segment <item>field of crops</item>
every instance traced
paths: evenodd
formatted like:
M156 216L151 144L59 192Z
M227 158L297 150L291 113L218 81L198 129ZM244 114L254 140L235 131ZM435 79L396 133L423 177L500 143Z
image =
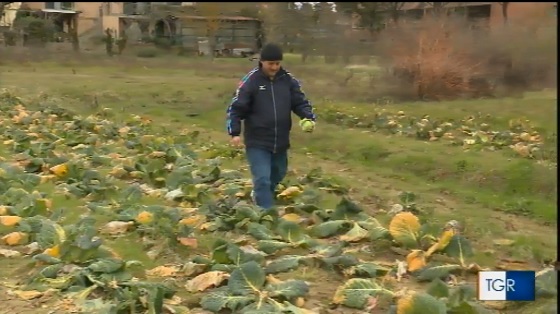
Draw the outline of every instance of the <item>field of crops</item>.
M239 151L200 139L196 130L170 133L153 126L148 118L132 115L124 122L114 118L112 109L101 109L92 116L81 116L49 103L30 103L5 90L1 96L0 135L3 145L0 167L0 257L17 261L18 280L6 283L9 295L45 304L61 312L104 313L312 313L493 313L509 305L504 302L476 302L475 277L481 267L471 260L475 250L462 232L463 227L455 219L443 224L434 224L422 216L412 192L402 192L400 204L372 215L349 197L345 188L324 179L319 171L313 170L279 188L278 197L283 206L278 215L263 214L250 203L251 182L244 171L226 169L227 160L238 157ZM537 297L543 300L556 297L556 272L544 268L537 276ZM419 121L409 131L429 138L445 136L448 130L418 129ZM538 146L538 135L529 130L509 138ZM146 259L130 259L120 240L131 250L145 251ZM340 198L333 208L323 207L321 200L328 195ZM497 264L497 269L520 269L524 265L513 262ZM539 313L555 312L556 302L546 302ZM337 285L333 292L325 293L325 285ZM534 154L537 146L530 146L529 153Z
M547 163L555 168L557 157L554 149L545 149L545 142L555 146L557 142L555 133L548 138L544 138L535 127L531 121L526 119L511 119L507 129L497 129L492 124L494 117L488 114L484 115L480 114L468 116L458 121L452 119L444 120L436 118L432 118L428 115L417 117L407 115L404 111L392 112L382 109L373 110L369 113L356 116L346 112L342 109L332 106L324 109L322 117L328 122L345 127L366 129L387 134L409 137L425 141L442 141L454 146L461 146L468 150L478 150L497 151L510 148L516 156Z

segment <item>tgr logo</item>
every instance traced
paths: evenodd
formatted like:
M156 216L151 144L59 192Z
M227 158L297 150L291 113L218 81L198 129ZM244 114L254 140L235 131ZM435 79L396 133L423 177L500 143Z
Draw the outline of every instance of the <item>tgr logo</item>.
M484 301L501 301L505 300L510 301L530 301L535 299L535 271L484 271L478 273L478 282L477 286L478 290L478 299Z
M485 280L487 284L487 288L485 288L489 291L497 291L499 292L504 290L514 292L515 290L515 280L511 279L506 279L504 284L504 280L497 278L499 279L485 279Z

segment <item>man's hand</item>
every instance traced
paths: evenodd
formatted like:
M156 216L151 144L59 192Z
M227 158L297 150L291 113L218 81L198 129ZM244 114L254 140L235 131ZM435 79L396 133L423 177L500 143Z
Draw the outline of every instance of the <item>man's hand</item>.
M315 126L315 122L310 119L302 119L300 122L300 126L304 132L313 132Z
M239 136L233 136L230 141L231 144L236 147L241 147L242 145L241 137Z

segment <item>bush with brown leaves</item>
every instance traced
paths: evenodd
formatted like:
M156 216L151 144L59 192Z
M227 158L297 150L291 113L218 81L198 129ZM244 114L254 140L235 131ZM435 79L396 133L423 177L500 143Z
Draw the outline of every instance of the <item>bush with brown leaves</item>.
M386 30L381 34L376 49L382 64L388 68L386 72L399 87L399 96L407 95L416 99L425 99L438 100L470 97L493 96L496 86L507 86L519 89L542 86L552 78L551 70L556 69L556 35L546 28L537 36L527 30L520 32L518 27L510 26L488 28L481 24L474 24L463 19L447 17L435 18L431 17L412 23L404 23Z

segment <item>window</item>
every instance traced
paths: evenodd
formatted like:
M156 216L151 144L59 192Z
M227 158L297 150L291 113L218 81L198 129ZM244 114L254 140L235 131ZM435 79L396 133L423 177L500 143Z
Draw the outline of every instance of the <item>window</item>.
M128 15L140 15L148 13L150 3L148 2L123 2L123 14Z
M408 10L404 11L403 17L406 19L415 20L421 20L424 15L424 10L422 9L410 9L412 10Z
M131 15L135 14L136 7L136 3L134 2L123 2L123 14L127 15Z
M464 7L458 7L452 8L449 10L448 11L448 15L451 16L457 16L462 17L467 15L467 8L463 6Z
M491 5L481 5L477 6L471 6L467 7L467 18L470 19L490 18L491 12Z
M67 10L71 10L74 9L74 2L45 2L45 9Z
M66 10L70 10L74 9L74 2L61 2L61 8Z

